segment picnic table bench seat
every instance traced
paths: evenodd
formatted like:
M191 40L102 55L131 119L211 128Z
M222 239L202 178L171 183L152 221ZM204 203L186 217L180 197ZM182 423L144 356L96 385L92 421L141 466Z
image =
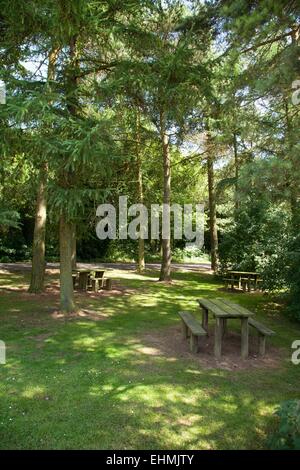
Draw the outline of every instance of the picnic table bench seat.
M259 353L260 357L265 355L266 337L275 335L276 333L263 324L257 321L253 316L249 316L248 321L249 326L250 326L254 328L258 331L259 339ZM230 307L242 313L246 313L250 311L249 310L242 306L237 304L233 304L232 302L227 300L223 300L223 304L224 303Z
M265 354L266 337L269 336L275 335L275 332L256 320L252 318L249 318L249 325L254 328L258 331L259 339L259 355L264 356Z
M105 278L105 282L104 287L106 290L111 290L112 288L112 279L110 278Z
M105 271L103 270L95 270L90 276L90 281L91 287L94 292L98 292L98 291L102 286L103 288L104 279L104 275Z
M196 319L193 316L190 312L179 312L179 316L181 317L184 337L186 338L190 337L190 350L195 353L198 352L198 338L202 336L206 336L207 334L206 330L202 326L200 322Z
M111 290L112 286L112 279L103 277L99 277L91 276L90 279L92 289L94 292L98 292L101 288L104 288L106 290Z

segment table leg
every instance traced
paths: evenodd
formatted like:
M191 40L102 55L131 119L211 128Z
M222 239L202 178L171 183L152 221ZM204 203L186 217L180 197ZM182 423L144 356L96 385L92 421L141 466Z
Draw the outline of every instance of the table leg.
M227 319L225 318L223 319L222 320L222 338L224 338L227 333L228 330L227 325Z
M208 334L208 310L203 308L202 306L202 326L207 332Z
M249 275L248 280L248 291L251 292L251 279Z
M79 289L82 290L86 291L87 290L88 278L88 273L82 272L80 273L79 274Z
M248 318L244 318L242 319L241 320L241 353L242 359L246 359L248 358L249 350L249 329Z
M218 361L219 360L221 359L222 347L222 329L223 324L222 319L218 318L216 318L215 327L215 338L214 351L215 357Z
M92 289L94 292L98 292L99 290L99 280L96 278L91 280L91 285Z
M184 338L188 338L188 328L185 322L182 319L182 331Z
M240 290L241 288L241 276L239 276L238 284L239 288Z
M259 335L259 354L260 356L264 356L265 354L266 340L266 336L262 335Z
M192 332L191 331L190 340L190 349L192 353L197 353L198 351L198 337L192 334Z

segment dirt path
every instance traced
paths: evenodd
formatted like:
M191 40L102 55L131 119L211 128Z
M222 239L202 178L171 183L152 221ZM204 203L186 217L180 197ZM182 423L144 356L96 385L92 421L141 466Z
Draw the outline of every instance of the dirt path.
M134 271L136 268L136 264L132 263L82 263L78 262L77 264L78 268L92 268L90 269L113 268L128 271ZM172 263L172 269L175 271L208 272L212 269L210 263L199 263L195 264L189 263ZM7 272L30 271L31 269L31 263L0 263L0 272ZM160 263L146 263L146 269L156 270L160 270ZM59 263L47 263L47 269L59 269Z

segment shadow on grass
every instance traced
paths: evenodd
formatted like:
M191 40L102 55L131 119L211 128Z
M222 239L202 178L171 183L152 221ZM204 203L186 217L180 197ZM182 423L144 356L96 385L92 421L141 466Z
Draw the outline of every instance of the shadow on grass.
M1 338L7 343L7 364L0 367L0 393L1 399L0 448L19 448L190 449L263 448L265 443L266 432L272 424L274 408L280 401L298 396L299 380L299 369L285 362L277 369L232 372L218 369L203 369L194 359L150 351L156 349L144 337L145 332L157 332L179 323L178 309L189 309L200 315L196 301L198 297L223 296L252 309L279 333L273 342L288 349L291 341L299 336L300 330L283 318L278 304L275 315L272 299L264 299L256 295L237 296L218 290L221 284L209 274L175 272L173 285L153 282L158 274L153 272L141 277L133 273L120 274L118 281L127 288L139 290L127 295L96 298L89 295L78 297L80 308L89 309L105 319L98 321L83 318L55 319L50 315L57 306L57 300L38 297L23 298L16 292L0 293ZM14 274L4 288L27 281L24 277Z

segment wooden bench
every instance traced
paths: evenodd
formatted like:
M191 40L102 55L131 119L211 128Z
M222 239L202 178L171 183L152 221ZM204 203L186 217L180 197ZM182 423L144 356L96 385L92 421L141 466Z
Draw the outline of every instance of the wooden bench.
M198 352L198 338L202 336L206 336L208 334L202 326L200 322L194 318L192 314L188 312L179 312L179 316L181 317L182 322L183 334L186 339L190 336L190 348L191 352L196 353Z
M100 277L91 276L93 277L90 277L92 291L97 292L102 288L106 290L111 290L112 288L112 279L108 278Z
M106 278L102 281L104 281L103 284L104 289L109 291L110 290L112 289L112 279L110 278Z
M271 336L275 334L275 332L270 329L256 320L252 318L249 318L249 325L256 329L258 331L259 339L259 355L264 357L265 353L266 337Z
M104 275L105 271L103 270L95 270L89 279L90 283L90 286L94 292L98 292L99 289L103 287L104 281Z

